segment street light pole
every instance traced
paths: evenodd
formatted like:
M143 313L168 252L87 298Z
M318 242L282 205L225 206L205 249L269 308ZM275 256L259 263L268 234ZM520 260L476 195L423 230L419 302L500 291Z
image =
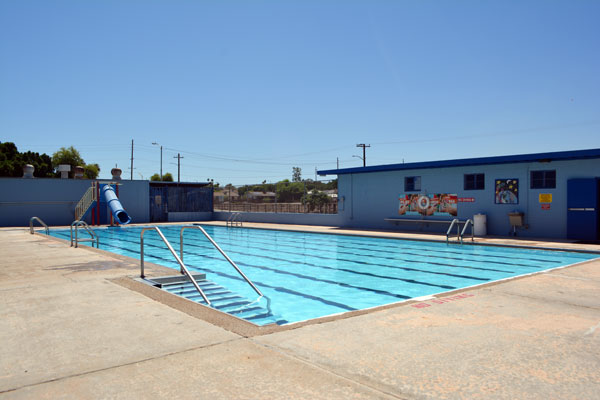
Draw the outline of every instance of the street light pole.
M164 146L160 145L160 179L162 182L163 175L162 170L163 160L162 162L163 156L163 147ZM158 146L160 144L156 142L155 142L151 143Z
M363 163L363 167L366 167L366 149L367 147L371 147L369 143L369 145L367 145L363 143L364 144L357 144L356 147L362 147L363 151L363 158L362 156Z

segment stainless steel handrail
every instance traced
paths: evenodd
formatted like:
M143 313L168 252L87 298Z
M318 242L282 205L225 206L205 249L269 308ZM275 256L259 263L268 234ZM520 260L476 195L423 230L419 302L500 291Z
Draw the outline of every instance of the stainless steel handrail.
M99 236L95 232L85 221L81 220L76 220L71 224L70 231L71 246L73 246L73 227L75 227L75 247L77 248L79 242L87 241L91 241L93 246L93 242L96 242L96 247L99 248ZM81 225L91 237L90 239L78 239L78 229Z
M463 242L463 238L468 226L471 225L471 235L472 243L474 240L474 227L473 220L471 219L467 219L465 222L464 226L460 234L460 239L461 245Z
M460 223L459 219L453 219L447 231L446 236L446 240L447 244L449 241L449 237L451 233L451 231L455 224L456 224L457 228L457 236L460 237Z
M42 221L39 217L33 216L35 217L31 217L30 222L30 234L34 234L33 223L34 221L38 221L44 227L46 235L49 235L49 228L47 224Z
M204 235L213 245L225 258L236 270L244 279L255 291L259 296L266 297L262 293L251 281L241 270L230 258L219 246L205 230L200 226L195 225L191 226L183 226L180 231L180 257L183 261L183 250L184 244L183 237L183 233L185 229L199 229Z
M199 286L194 278L187 268L184 264L182 260L176 253L169 242L165 237L158 227L146 227L148 228L143 228L140 234L140 256L141 278L145 278L144 269L144 233L149 230L155 230L166 245L180 266L181 273L187 275L198 292L209 306L212 304Z

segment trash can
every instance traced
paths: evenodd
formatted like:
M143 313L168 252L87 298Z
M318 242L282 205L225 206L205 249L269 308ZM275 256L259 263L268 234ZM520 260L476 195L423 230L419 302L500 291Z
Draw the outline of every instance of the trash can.
M473 218L473 225L474 235L479 236L483 236L487 235L487 216L484 214L476 214Z
M508 214L509 218L510 225L514 227L519 227L523 226L523 221L524 213L520 212L512 212Z

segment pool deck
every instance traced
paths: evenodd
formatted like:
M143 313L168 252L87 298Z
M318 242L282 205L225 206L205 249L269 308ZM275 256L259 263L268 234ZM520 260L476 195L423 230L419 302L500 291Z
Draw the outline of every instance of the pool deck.
M598 399L600 391L600 261L592 261L467 290L457 294L410 303L272 333L243 334L153 299L118 282L139 275L139 262L84 248L70 248L68 243L19 228L0 228L0 399L175 398L248 399L364 398L399 399L491 398L496 399ZM247 224L256 227L445 241L445 236L423 235L337 229L329 227ZM478 238L475 242L600 251L600 246L508 238ZM168 270L149 264L149 273L163 274Z

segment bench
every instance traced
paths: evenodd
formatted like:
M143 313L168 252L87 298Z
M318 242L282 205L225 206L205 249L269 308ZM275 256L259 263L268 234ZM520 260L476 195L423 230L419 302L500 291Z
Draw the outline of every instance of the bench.
M446 233L446 240L448 243L451 229L455 224L457 228L457 238L462 244L463 240L463 236L467 228L467 224L471 223L471 240L474 241L474 230L473 221L470 219L463 221L457 219L447 220L425 219L395 218L384 218L384 222L385 221L391 222L395 224L402 223L406 223L429 224L431 223L436 224L447 224L449 225L448 229ZM460 225L465 225L462 231L460 229Z

